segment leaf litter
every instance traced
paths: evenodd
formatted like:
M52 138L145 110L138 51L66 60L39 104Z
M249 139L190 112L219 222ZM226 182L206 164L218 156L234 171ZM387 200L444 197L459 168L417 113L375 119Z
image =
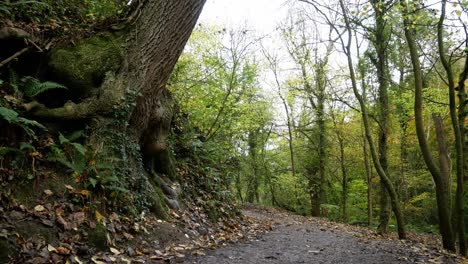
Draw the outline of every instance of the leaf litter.
M263 235L281 226L316 226L325 232L347 233L359 239L359 243L370 243L370 241L395 241L414 252L427 263L447 263L448 259L456 263L463 263L464 259L441 249L439 237L433 235L410 233L408 240L397 240L395 233L380 237L373 229L333 222L325 219L299 216L279 209L251 205L247 206L243 216L235 216L225 213L216 221L212 221L200 204L204 201L187 201L186 210L169 212L170 218L164 220L142 213L139 217L131 218L117 212L103 212L74 204L65 199L51 201L38 199L37 203L30 206L11 200L0 204L0 238L5 239L16 246L16 255L6 263L14 263L167 263L175 260L182 261L186 259L207 257L211 249L221 248L240 242L258 241ZM89 238L90 232L94 232L99 225L105 227L105 249L97 249L90 245ZM49 235L33 235L20 232L21 223L33 223L48 231ZM309 248L304 254L320 255L324 249ZM67 186L68 191L74 195L85 195L86 193ZM46 190L43 194L46 199L54 194ZM399 259L403 262L409 261L408 257L400 255ZM233 208L224 208L224 212L233 211ZM278 256L266 256L273 260ZM165 237L160 235L166 231Z

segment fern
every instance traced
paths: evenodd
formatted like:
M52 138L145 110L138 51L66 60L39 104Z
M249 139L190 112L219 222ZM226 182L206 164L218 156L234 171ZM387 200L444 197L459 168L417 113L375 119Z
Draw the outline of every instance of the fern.
M5 4L1 3L3 4L0 4L0 16L2 12L3 13L4 13L8 15L11 15L11 11L10 8L8 8Z
M4 119L5 120L11 124L14 124L19 126L30 136L35 139L37 139L37 138L34 131L33 131L31 127L41 128L39 129L47 130L44 126L36 121L25 118L20 116L18 112L14 111L14 110L3 107L0 107L0 118Z
M27 76L22 78L21 83L22 81L22 86L21 84L20 88L24 94L25 95L31 97L35 97L49 90L56 89L68 89L63 85L55 82L49 81L41 82L38 80L30 76Z

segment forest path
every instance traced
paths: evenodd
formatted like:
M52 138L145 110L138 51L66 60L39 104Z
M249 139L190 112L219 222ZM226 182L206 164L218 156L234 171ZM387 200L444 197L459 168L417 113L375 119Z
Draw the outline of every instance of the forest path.
M259 221L270 221L274 222L273 230L250 238L243 242L231 244L223 248L205 251L206 255L202 256L191 256L183 260L183 263L229 264L266 263L362 263L459 263L461 259L457 260L451 256L440 252L418 243L384 238L376 235L370 229L330 222L322 219L293 215L276 209L254 206L250 206L243 210L244 215Z

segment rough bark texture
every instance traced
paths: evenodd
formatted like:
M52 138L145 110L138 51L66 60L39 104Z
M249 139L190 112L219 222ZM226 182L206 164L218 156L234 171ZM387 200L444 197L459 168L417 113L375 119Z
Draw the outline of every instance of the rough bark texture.
M127 202L132 206L149 208L162 215L164 211L162 192L168 186L160 186L165 181L153 171L170 172L166 167L170 162L167 153L166 137L168 133L172 116L172 101L165 87L169 77L194 27L206 0L145 0L139 7L139 15L131 26L122 35L127 37L120 70L114 73L108 72L102 84L93 95L77 103L70 102L59 108L49 109L42 105L36 104L31 107L36 115L57 119L92 119L88 145L89 158L109 163L114 168L101 173L117 176L122 187L131 191ZM143 160L149 161L145 170Z

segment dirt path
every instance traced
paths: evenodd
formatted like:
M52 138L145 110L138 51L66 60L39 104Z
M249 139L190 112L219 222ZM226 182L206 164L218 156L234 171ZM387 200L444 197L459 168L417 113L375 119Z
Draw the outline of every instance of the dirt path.
M447 255L413 242L384 239L371 234L370 230L362 228L329 222L314 218L308 218L282 213L273 209L267 210L257 207L253 207L243 211L246 216L262 221L275 221L275 226L272 231L253 237L242 243L231 244L221 249L205 251L206 256L191 256L185 259L183 263L230 264L263 263L356 263L362 264L376 263L459 263L459 261Z

